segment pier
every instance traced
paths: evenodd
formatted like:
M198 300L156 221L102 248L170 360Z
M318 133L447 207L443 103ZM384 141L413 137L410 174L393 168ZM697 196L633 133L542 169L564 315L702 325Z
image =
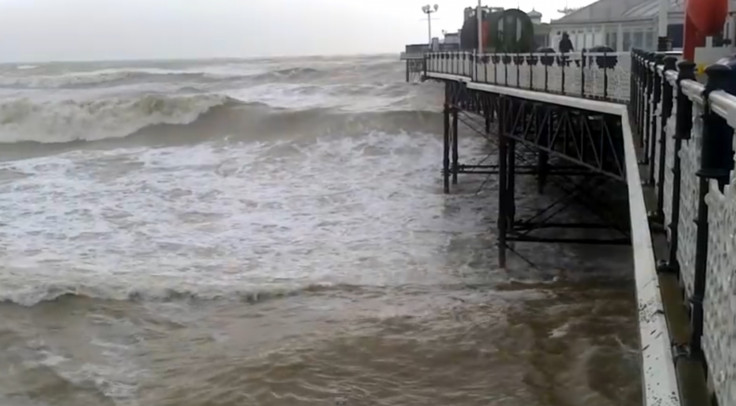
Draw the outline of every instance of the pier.
M449 194L464 175L498 176L498 208L497 225L499 266L506 268L512 243L536 244L561 243L631 246L636 284L644 406L710 405L736 406L736 190L731 186L734 163L733 133L736 126L736 73L729 65L713 64L696 78L696 65L675 53L653 53L636 50L624 53L477 54L470 52L425 52L420 68L414 58L407 62L407 76L422 68L422 79L444 84L444 147L441 159L444 192ZM553 181L566 195L530 217L519 216L515 199L518 176L535 176L539 194ZM466 136L483 136L495 145L495 162L463 163L458 140ZM582 202L597 221L557 221L555 216L573 201ZM621 196L605 196L600 188L607 185L622 190ZM611 209L628 205L627 218L614 216ZM470 131L460 135L459 121Z

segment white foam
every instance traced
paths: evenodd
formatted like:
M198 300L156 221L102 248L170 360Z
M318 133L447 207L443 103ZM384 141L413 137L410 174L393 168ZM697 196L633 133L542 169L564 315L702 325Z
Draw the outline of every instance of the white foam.
M30 70L37 69L38 67L38 65L20 65L16 66L17 71L18 70Z
M358 137L325 139L285 151L285 142L241 143L213 142L185 147L77 151L55 156L0 163L0 170L24 174L22 178L0 185L0 212L6 213L0 235L4 269L0 276L0 298L28 305L63 294L74 293L125 300L133 294L145 298L168 297L174 292L202 297L254 294L275 289L286 291L321 283L374 284L414 282L426 283L426 271L412 264L445 262L441 253L426 246L443 246L446 237L441 230L469 227L485 234L481 210L468 211L465 221L455 218L449 223L436 215L446 205L445 197L437 193L436 160L442 145L434 135L373 133Z

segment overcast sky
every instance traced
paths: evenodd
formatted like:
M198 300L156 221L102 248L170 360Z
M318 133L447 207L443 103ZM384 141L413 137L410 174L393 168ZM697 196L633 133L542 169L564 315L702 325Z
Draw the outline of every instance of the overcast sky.
M90 60L207 57L250 57L265 56L399 52L406 43L426 42L427 36L427 21L420 8L426 1L402 0L0 0L0 61ZM477 4L476 0L438 0L439 12L433 15L433 33L440 36L441 30L454 31L461 27L463 7ZM535 8L544 14L544 20L560 17L556 10L567 5L573 7L589 4L593 0L494 0L490 6L518 7L525 11Z

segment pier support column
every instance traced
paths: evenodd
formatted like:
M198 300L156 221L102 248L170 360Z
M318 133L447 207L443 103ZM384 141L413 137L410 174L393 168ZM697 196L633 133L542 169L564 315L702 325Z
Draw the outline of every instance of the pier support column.
M542 147L546 147L549 145L550 123L545 121L547 113L547 108L542 105L540 105L535 108L538 113L536 117L535 129L539 135L539 139L538 144ZM541 148L538 152L537 173L538 171L537 186L537 190L539 194L542 194L546 185L549 169L549 153Z
M516 140L512 139L508 139L507 146L507 152L508 156L507 161L507 205L507 232L512 231L514 226L516 209L515 200L515 187L516 165Z
M497 113L498 99L494 96L489 96L488 104L486 104L487 108L485 112L485 126L486 134L490 134L491 124L494 123L494 117Z
M459 165L459 143L458 120L458 108L454 107L451 112L452 116L452 183L453 185L457 185L458 181Z
M443 136L443 177L444 193L450 193L450 112L451 108L449 99L450 85L446 83L445 105L444 103L443 118L444 129Z
M498 163L499 167L498 208L498 219L497 223L498 233L498 259L500 268L506 268L506 253L507 211L507 175L508 141L506 137L506 100L500 99L498 106L498 126L499 130L498 135Z
M695 261L695 271L693 287L693 294L691 298L692 315L691 319L692 329L691 349L693 353L698 355L702 353L701 340L703 332L703 304L705 297L705 290L707 270L708 236L708 206L705 200L709 187L710 180L716 180L721 191L729 181L730 173L734 166L733 155L733 130L725 120L712 110L707 102L703 116L702 147L700 169L696 174L699 178L699 193ZM733 93L736 89L736 80L732 79L733 73L727 66L715 64L706 69L708 80L702 97L707 100L711 92L717 90L725 90Z
M499 139L499 199L498 203L499 207L498 212L498 245L499 251L498 253L499 267L506 268L506 247L507 219L508 215L507 210L507 205L508 201L507 196L507 140L502 135Z
M688 61L683 61L678 64L679 72L677 82L678 86L677 101L676 126L674 141L674 157L671 204L672 216L671 221L668 227L670 230L670 242L667 263L661 264L658 268L658 272L666 272L679 273L679 263L677 258L678 246L679 232L681 181L681 159L679 153L681 149L683 140L690 139L692 126L692 102L687 95L684 94L680 86L680 82L684 80L695 80L695 63Z

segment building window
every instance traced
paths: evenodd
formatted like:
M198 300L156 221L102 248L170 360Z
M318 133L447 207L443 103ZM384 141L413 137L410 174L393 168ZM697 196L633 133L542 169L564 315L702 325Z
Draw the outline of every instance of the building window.
M649 41L648 45L648 49L655 50L657 49L657 37L656 33L652 30L650 30L647 37Z
M632 44L631 33L627 31L623 33L623 51L627 51L626 52L631 50Z
M618 46L618 33L616 32L608 32L606 35L607 39L606 40L606 44L607 46L612 48L612 49L616 50Z
M668 36L672 41L672 48L681 48L683 45L683 24L677 24L673 25L668 25Z
M632 44L632 47L639 48L645 48L644 37L644 33L638 31L634 33Z

